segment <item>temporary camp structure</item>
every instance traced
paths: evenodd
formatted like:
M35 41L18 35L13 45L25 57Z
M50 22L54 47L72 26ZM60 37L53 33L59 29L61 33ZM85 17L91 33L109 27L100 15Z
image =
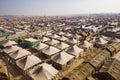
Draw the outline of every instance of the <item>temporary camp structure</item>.
M46 48L42 49L42 53L45 54L46 57L49 57L59 52L60 52L60 50L52 46L47 46L49 47L44 47Z
M16 51L9 54L8 55L14 60L15 60L19 59L23 57L31 54L32 53L24 49L20 49Z
M32 47L38 51L48 46L47 44L43 43L39 43L39 45L35 46Z
M65 33L61 31L60 32L59 30L58 35L64 35Z
M18 44L14 41L10 41L10 40L4 44L3 43L3 47L8 47L9 46L16 45Z
M58 43L59 43L59 41L54 39L52 39L46 42L45 43L50 45L54 45Z
M80 42L79 46L83 48L88 49L94 46L93 45L93 44L89 42L86 40L82 41L84 42Z
M83 52L84 50L75 45L71 47L66 49L65 51L70 54L75 56L77 59L78 57L83 55Z
M48 36L55 39L59 37L59 36L55 34L51 34L53 35Z
M73 60L74 56L71 55L66 53L66 52L63 51L59 53L54 55L52 58L53 64L57 69L61 69L67 65L67 64Z
M21 69L23 70L23 71L28 69L42 62L39 58L33 55L29 55L31 56L27 56L20 59L16 61L16 65Z
M62 50L69 47L71 45L69 45L65 43L60 41L60 42L55 45L56 48L57 46L57 48Z
M9 46L11 47L6 47L3 51L8 54L12 52L14 52L20 49L23 49L17 46Z
M92 41L96 44L101 45L107 44L105 43L109 42L105 40L100 37L101 38L96 38Z
M41 42L39 40L31 38L27 39L25 39L25 44L29 47L35 46L39 44Z
M63 41L67 40L69 38L63 37L65 36L61 36L57 38L58 40Z
M50 39L46 37L43 37L41 41L44 42L51 40Z
M56 76L58 72L55 68L50 65L46 63L42 63L44 64L39 64L39 65L34 67L33 69L29 70L29 76L34 80L51 80Z
M70 39L66 40L67 43L72 44L76 44L78 41L77 40L73 38L68 38Z
M69 37L71 37L73 35L67 32L64 36Z

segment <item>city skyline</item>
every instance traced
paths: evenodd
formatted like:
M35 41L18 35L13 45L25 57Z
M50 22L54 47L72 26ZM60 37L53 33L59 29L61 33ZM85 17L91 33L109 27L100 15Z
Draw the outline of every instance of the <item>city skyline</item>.
M101 13L119 13L120 11L120 4L119 6L120 1L118 0L98 0L100 1L96 0L58 0L60 1L56 0L1 0L0 3L0 15L26 15L43 16L59 15L63 15L80 14L84 14Z

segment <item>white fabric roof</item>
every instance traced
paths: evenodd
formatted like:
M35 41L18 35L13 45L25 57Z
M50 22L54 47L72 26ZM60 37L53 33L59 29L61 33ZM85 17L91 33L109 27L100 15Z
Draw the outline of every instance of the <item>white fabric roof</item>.
M74 44L78 43L76 42L78 41L73 38L69 38L67 41L69 43Z
M58 43L59 43L59 41L54 39L52 39L46 42L46 43L50 45L54 45Z
M58 35L64 35L65 33L61 31L59 31Z
M43 53L50 56L54 54L59 52L60 50L52 46L47 46L49 47L46 47L43 49L42 50Z
M33 55L29 55L31 56L27 56L20 59L16 61L17 67L18 65L21 69L26 70L31 67L32 67L37 64L42 62L39 58Z
M39 51L40 50L48 46L48 45L44 43L40 43L39 45L32 47L35 49Z
M108 41L105 40L101 38L95 38L93 42L97 44L101 44L102 45L107 43Z
M32 80L52 80L52 78L54 78L58 72L55 68L50 65L46 63L42 63L44 64L41 64L37 66L36 66L28 72L30 73L29 76L30 76L34 79Z
M64 49L69 47L70 45L67 44L63 42L60 42L58 43L54 46L60 49Z
M90 48L93 44L89 42L86 40L82 42L81 42L79 46L83 47L84 48Z
M14 52L20 49L23 49L17 46L9 46L11 47L6 47L3 51L8 54L12 52Z
M57 63L63 65L68 63L66 62L68 62L75 57L71 55L66 53L66 52L63 51L59 53L54 55L52 58L53 61Z
M14 41L10 41L10 40L6 43L2 45L5 47L14 45L18 44Z
M63 41L64 41L68 39L69 38L63 37L65 36L61 36L56 39Z
M73 35L67 32L65 35L65 36L69 37Z
M66 49L66 52L73 55L77 57L81 54L82 54L84 50L75 45L71 47Z
M45 42L51 40L49 38L45 37L43 37L42 42Z
M58 35L54 34L53 34L49 37L54 38L55 38L55 39L59 37Z
M24 49L20 49L16 51L9 54L9 56L15 60L23 57L31 54L32 53Z

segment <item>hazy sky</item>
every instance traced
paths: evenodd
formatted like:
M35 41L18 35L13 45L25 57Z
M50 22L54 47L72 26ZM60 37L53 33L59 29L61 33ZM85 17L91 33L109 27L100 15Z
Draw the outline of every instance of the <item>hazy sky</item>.
M120 0L0 0L0 15L59 15L76 14L93 13L116 13L120 12Z

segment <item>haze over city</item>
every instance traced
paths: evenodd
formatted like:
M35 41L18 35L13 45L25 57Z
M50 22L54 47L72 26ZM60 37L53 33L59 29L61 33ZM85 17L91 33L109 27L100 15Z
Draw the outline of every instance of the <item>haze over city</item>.
M83 14L100 13L119 13L120 9L120 4L119 6L120 0L0 0L0 15L38 15L42 16L53 15L64 15L79 14Z

